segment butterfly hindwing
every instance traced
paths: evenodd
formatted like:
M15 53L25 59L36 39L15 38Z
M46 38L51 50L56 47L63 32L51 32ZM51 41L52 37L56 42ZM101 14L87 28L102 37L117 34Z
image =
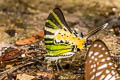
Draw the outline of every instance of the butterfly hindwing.
M104 42L103 42L100 40L96 40L91 46L88 51L86 59L85 68L85 76L86 80L119 80L120 78L120 76L116 70L115 64L112 59L109 52L107 47Z

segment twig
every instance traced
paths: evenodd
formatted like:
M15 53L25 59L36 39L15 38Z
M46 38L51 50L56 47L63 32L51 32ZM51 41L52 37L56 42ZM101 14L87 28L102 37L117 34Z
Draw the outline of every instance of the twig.
M11 74L12 73L18 69L19 69L26 66L36 63L34 62L27 62L29 63L19 65L15 67L12 68L0 73L0 80L1 80L6 77L7 77L7 74Z

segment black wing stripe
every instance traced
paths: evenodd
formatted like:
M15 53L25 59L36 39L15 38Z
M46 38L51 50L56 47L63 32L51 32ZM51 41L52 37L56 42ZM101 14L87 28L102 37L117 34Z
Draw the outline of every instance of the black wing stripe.
M59 25L60 25L56 20L51 12L49 16L48 15L48 20L51 20L54 24ZM60 26L60 28L61 28L61 27Z
M53 39L47 38L45 38L45 41L53 41Z
M62 12L59 8L56 8L52 11L54 11L57 16L58 16L61 21L70 32L72 33L72 31L66 22L66 21Z
M54 35L54 33L50 32L45 30L45 34L48 35Z
M45 45L56 45L53 43L45 43Z
M52 51L58 51L63 50L72 49L70 48L60 49L52 50L47 48L47 50Z
M54 29L54 27L47 22L45 24L46 27Z

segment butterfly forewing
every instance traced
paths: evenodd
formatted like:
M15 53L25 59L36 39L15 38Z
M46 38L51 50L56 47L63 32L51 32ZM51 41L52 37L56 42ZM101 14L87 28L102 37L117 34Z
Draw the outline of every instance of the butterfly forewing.
M94 41L94 42L89 49L87 54L85 66L85 76L86 80L120 80L119 74L118 74L116 70L116 66L111 57L110 56L108 49L104 42L101 41L101 40L98 40Z

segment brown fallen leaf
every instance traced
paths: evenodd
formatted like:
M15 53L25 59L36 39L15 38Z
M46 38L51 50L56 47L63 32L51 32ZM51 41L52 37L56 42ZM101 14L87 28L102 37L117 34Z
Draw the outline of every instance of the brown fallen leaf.
M33 36L32 37L21 40L15 42L17 43L14 44L18 45L22 45L31 44L36 42L39 41L39 40L44 38L44 31L40 31L40 32Z
M44 78L43 79L47 78L47 79L51 80L58 76L58 73L47 72L43 72L37 71L37 76Z
M16 80L33 80L35 77L24 73L22 74L17 74Z
M11 50L6 53L5 53L1 56L0 57L0 61L6 61L14 59L20 55L21 53L22 52L18 49L13 49Z
M7 66L6 64L6 69L11 68L14 66L10 64L8 64Z

